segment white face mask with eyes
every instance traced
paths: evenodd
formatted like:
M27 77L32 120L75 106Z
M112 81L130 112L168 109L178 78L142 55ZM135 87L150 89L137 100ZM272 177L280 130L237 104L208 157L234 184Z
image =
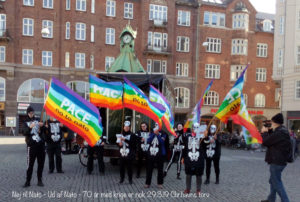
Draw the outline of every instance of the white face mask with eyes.
M193 128L193 132L197 133L199 129L200 126L199 123L194 123L193 126L192 130Z
M155 125L153 129L153 131L155 131L159 130L159 126L158 123L155 123Z
M213 134L215 133L217 128L216 127L215 125L211 125L210 129L210 133Z

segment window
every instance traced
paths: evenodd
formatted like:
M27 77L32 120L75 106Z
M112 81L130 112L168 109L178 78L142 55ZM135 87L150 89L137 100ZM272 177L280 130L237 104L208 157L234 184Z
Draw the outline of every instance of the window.
M0 46L0 62L5 62L6 60L6 47L4 46Z
M240 39L233 39L232 42L232 50L231 54L234 55L247 55L248 44L248 40Z
M115 29L113 28L106 28L106 44L113 45L115 44Z
M91 25L91 42L95 42L94 33L94 25Z
M297 46L296 59L296 64L299 65L300 65L300 46Z
M76 23L76 40L86 40L86 24L84 23Z
M238 14L233 14L232 27L234 29L243 29L248 30L249 22L249 15L244 13L236 13Z
M298 80L297 82L296 80L296 84L295 93L296 99L300 99L300 80Z
M283 59L284 55L282 54L284 54L284 50L283 49L279 49L278 56L278 67L283 67Z
M4 78L0 77L0 101L5 101L5 93L6 89L5 80Z
M34 6L34 0L23 0L23 5L28 6Z
M47 38L53 38L53 21L45 20L43 20L42 23L42 27L44 28L48 28L49 32L49 34L44 33L43 32L42 37Z
M271 32L273 27L272 26L272 21L268 20L264 20L263 23L263 30L266 32Z
M266 82L266 72L267 72L266 68L256 68L256 81L259 82Z
M91 0L91 13L95 13L95 0Z
M188 77L188 67L189 67L188 63L176 63L176 76Z
M78 68L85 68L85 54L83 53L75 53L75 67Z
M0 36L4 36L6 31L6 14L0 14Z
M46 86L47 83L49 82L42 79L36 78L32 78L34 79L26 80L19 88L17 94L17 101L20 102L42 103L44 103L46 97L47 91L45 90Z
M214 64L206 64L205 67L205 78L209 78L220 79L220 65Z
M175 91L176 107L179 108L189 108L190 92L190 90L186 88L182 87L178 87L174 89L176 90Z
M219 104L219 94L217 92L213 91L209 91L205 97L204 101L204 105L218 106Z
M42 51L42 66L52 66L52 51Z
M43 8L46 8L53 9L53 0L43 0Z
M70 54L71 53L67 52L65 54L65 67L68 68L70 67Z
M148 59L147 62L147 71L153 73L166 73L167 65L167 61L165 60L154 60Z
M178 17L177 24L183 26L190 26L190 13L189 11L185 11L179 10L178 13Z
M106 56L105 59L105 71L109 71L108 70L114 62L115 60L115 58L114 57Z
M93 70L94 68L94 55L91 55L90 58L90 69Z
M67 86L76 93L80 95L83 98L87 100L91 99L89 97L90 88L89 90L89 84L88 82L80 81L70 81L72 82L67 82Z
M231 65L231 69L230 78L231 81L235 81L239 78L246 66L244 65ZM246 72L245 74L245 81L246 79Z
M205 11L204 14L204 23L202 24L207 25L219 27L225 27L225 14L223 13L218 13Z
M284 22L285 24L284 20L285 22L285 17L284 16L280 16L279 23L279 33L280 35L284 35Z
M150 3L149 19L150 20L157 20L165 22L167 22L167 6L163 6L151 4Z
M33 36L34 34L34 20L30 18L23 18L23 35L26 36Z
M70 10L71 6L71 2L70 1L72 0L66 0L66 10Z
M23 49L22 52L22 64L28 65L32 65L33 63L33 50L31 49Z
M115 17L116 13L115 14L116 10L116 2L113 0L107 0L106 3L106 16L108 16Z
M66 28L65 39L70 39L70 22L66 22Z
M210 37L206 39L207 44L206 48L206 52L219 53L221 53L221 39L219 38L210 38Z
M297 26L298 24L298 29L300 29L300 9L298 12L298 19L297 22L298 20Z
M131 3L126 3L125 1L124 6L124 18L127 19L133 19L133 4Z
M79 11L86 11L86 0L76 0L76 10Z
M165 48L166 50L167 46L168 34L166 33L154 32L148 32L148 48L151 49L159 51L161 51L162 48Z
M267 44L259 43L257 45L257 56L260 57L267 57L268 46Z
M177 38L177 45L176 50L180 52L189 52L189 37L179 36Z
M256 94L255 99L255 107L265 107L265 96L262 94Z

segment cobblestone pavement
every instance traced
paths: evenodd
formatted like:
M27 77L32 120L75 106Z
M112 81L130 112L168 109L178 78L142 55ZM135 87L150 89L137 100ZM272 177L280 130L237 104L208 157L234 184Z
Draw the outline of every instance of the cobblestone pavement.
M63 164L64 174L48 174L48 158L46 157L43 179L45 187L37 187L36 168L35 164L32 182L30 188L21 188L25 181L26 159L26 146L24 143L24 138L15 138L9 141L0 137L0 202L23 201L131 201L183 201L236 202L234 201L250 202L259 201L267 197L269 190L269 186L268 182L269 174L268 167L264 161L264 153L239 150L234 150L223 148L220 165L221 169L220 182L219 186L214 184L215 177L213 171L211 178L212 183L208 185L202 185L202 197L195 198L195 180L193 177L192 194L183 196L182 192L185 188L185 175L183 169L181 181L176 179L176 165L173 164L165 180L164 189L158 189L156 183L156 170L154 173L151 187L147 189L143 188L145 181L145 170L139 179L134 178L134 184L130 185L127 179L122 186L118 184L119 178L119 168L106 163L106 172L105 176L100 176L98 172L98 165L96 164L92 175L87 175L86 169L79 163L78 155L63 155ZM300 159L297 159L295 163L289 164L283 173L283 181L286 189L291 201L296 202L300 202Z

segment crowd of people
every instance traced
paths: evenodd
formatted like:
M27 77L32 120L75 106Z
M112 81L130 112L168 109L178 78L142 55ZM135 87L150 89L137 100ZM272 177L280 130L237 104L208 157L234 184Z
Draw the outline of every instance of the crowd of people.
M196 180L196 193L200 195L202 182L202 178L205 169L206 178L204 182L205 185L210 184L211 165L213 161L216 179L215 184L220 184L220 162L221 154L222 134L218 133L218 129L216 125L210 123L205 131L199 131L200 127L199 123L194 123L189 131L184 132L182 123L177 124L176 129L176 136L170 148L169 136L164 132L160 128L156 122L152 130L145 121L140 124L140 130L136 133L131 132L131 124L128 120L123 123L122 133L116 135L120 154L120 185L125 181L125 171L127 171L129 184L133 184L133 163L137 158L136 177L139 178L145 161L146 173L145 188L149 188L151 185L153 169L157 168L157 187L163 188L164 180L172 164L176 162L177 166L176 171L176 176L179 181L180 179L181 168L184 164L186 189L184 191L185 195L191 192L191 187L192 177L195 176ZM27 145L27 161L28 165L24 187L29 187L31 181L34 163L37 158L38 169L37 170L38 186L44 186L42 178L46 152L47 151L49 162L49 173L52 174L56 168L57 173L64 173L62 168L61 147L61 141L70 130L51 116L45 123L35 118L33 107L28 107L27 112L28 116L24 123L24 128L23 132ZM293 134L283 126L283 118L282 114L277 114L272 118L271 127L263 127L262 132L263 144L267 149L265 161L270 165L270 182L271 187L270 194L267 201L275 201L277 192L283 201L289 201L284 188L281 178L281 173L290 161L289 157L291 152L293 160L296 147ZM102 136L94 147L88 146L88 152L87 173L91 174L93 170L94 154L96 153L99 166L99 171L101 175L105 175L105 167L103 159L106 137ZM167 161L167 150L172 147L171 158ZM68 142L67 148L72 149ZM166 160L167 162L166 167L164 168Z

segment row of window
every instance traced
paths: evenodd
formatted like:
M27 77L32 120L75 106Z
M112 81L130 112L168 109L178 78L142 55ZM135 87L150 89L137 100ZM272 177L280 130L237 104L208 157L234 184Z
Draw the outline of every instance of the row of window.
M282 68L283 67L284 57L284 49L279 49L278 52L278 59L277 64L279 68ZM296 46L295 55L295 64L298 66L300 66L300 46Z

